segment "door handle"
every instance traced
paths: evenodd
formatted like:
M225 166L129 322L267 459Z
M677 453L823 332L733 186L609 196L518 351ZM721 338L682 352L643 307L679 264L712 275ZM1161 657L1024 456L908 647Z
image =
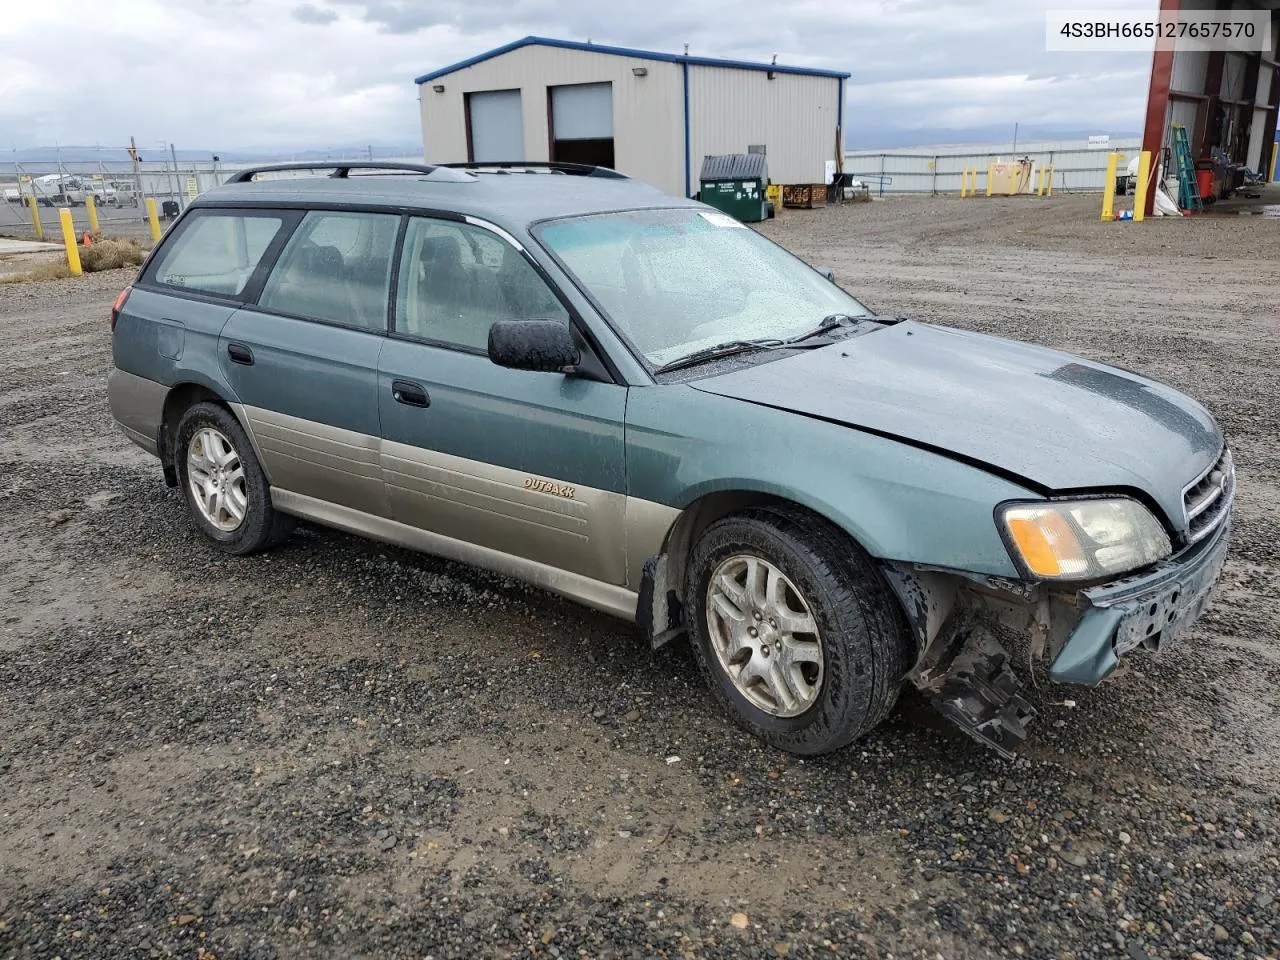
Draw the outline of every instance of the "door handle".
M254 365L254 360L252 352L247 346L237 343L229 343L227 347L227 352L231 360L236 363L244 365Z
M420 385L406 380L396 379L391 382L392 395L395 401L406 405L424 408L429 407L430 401L426 390Z

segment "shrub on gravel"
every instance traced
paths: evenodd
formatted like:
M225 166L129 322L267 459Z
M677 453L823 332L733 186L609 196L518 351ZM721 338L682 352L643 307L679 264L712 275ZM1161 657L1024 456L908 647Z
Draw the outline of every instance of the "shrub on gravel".
M95 240L90 246L78 248L83 272L90 273L141 265L148 253L137 240L129 238L104 238ZM69 268L63 260L44 264L26 272L0 275L0 283L36 282L63 279L71 276Z
M146 252L136 240L125 238L109 238L101 240L81 249L80 256L83 269L87 272L95 272L139 265L145 260Z

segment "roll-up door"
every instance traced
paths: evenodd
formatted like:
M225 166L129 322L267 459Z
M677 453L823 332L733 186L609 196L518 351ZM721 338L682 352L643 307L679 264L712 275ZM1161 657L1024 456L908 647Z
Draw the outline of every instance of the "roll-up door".
M468 93L467 98L469 145L469 159L476 162L521 161L525 160L521 97L519 89Z
M607 82L550 87L551 128L552 132L552 160L581 163L610 167L614 167L612 84Z

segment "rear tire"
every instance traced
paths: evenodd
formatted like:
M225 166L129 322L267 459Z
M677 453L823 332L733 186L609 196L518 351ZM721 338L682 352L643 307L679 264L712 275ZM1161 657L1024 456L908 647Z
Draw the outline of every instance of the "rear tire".
M915 646L901 609L866 553L846 534L822 518L798 509L772 506L721 519L707 528L692 551L685 600L696 659L716 698L739 725L774 747L802 756L833 751L867 734L890 714L910 665ZM765 589L752 591L753 576ZM814 663L815 645L820 662Z
M269 485L246 433L230 411L217 403L203 402L189 407L180 419L176 434L174 457L179 483L194 524L218 549L231 554L244 555L271 547L287 537L293 526L292 519L276 511L271 502Z

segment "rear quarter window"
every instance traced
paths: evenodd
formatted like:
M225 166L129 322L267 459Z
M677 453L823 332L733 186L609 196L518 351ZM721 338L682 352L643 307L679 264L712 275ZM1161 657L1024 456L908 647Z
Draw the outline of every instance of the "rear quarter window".
M243 293L268 248L283 226L283 218L278 215L259 215L200 213L164 246L151 277L152 282L165 286L209 294L236 297Z

